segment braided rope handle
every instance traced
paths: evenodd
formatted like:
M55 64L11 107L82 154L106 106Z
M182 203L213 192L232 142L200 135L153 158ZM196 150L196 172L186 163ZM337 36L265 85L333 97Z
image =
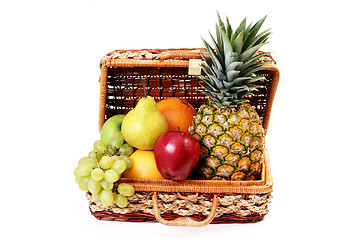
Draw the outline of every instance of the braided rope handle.
M153 204L153 209L155 217L161 224L171 226L179 226L198 227L202 227L208 225L214 218L216 213L216 209L218 204L218 198L216 194L214 194L214 196L211 208L210 213L207 218L201 221L197 221L189 217L180 217L173 220L166 220L162 218L159 211L158 204L157 192L153 192L152 198Z

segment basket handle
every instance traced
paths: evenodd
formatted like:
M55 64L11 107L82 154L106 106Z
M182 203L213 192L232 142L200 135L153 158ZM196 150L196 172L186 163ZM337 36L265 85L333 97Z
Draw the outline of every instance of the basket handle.
M196 195L190 196L184 196L179 193L177 193L177 195L180 199L187 200L194 200L198 197L198 193L194 194Z
M160 56L160 60L177 59L201 59L200 51L191 51L179 50L177 51L172 51L162 52ZM205 56L207 55L207 52L204 52Z
M210 213L207 218L201 221L197 221L189 217L180 217L173 220L166 220L162 218L159 211L158 204L157 192L153 192L152 198L153 204L153 209L155 217L160 223L165 225L172 226L180 226L197 227L201 227L205 226L211 222L214 218L216 213L216 209L218 204L218 199L217 195L214 194L214 198L213 199L211 208Z

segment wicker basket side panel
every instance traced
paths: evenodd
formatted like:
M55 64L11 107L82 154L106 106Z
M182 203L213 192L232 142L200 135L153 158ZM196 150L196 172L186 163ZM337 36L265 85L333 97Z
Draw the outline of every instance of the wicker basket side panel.
M265 117L267 109L268 99L269 90L271 86L272 76L272 72L268 71L261 71L257 72L258 77L259 76L263 76L269 81L262 81L264 82L258 81L253 84L263 86L257 90L259 91L254 92L254 95L246 97L249 101L249 102L256 110L258 114L262 121Z
M219 203L213 223L241 222L255 222L261 220L268 212L268 206L271 201L271 193L257 195L243 194L218 194ZM155 221L153 209L153 205L150 192L137 192L131 197L129 197L129 205L125 208L121 208L114 206L107 207L102 205L101 202L93 201L89 192L87 195L90 205L90 211L96 218L104 220L133 221ZM179 199L175 193L158 193L159 203L159 210L163 218L170 220L182 216L189 216L197 220L203 220L209 215L212 203L211 200L213 194L199 194L199 197L194 200L187 200Z
M131 68L119 67L109 67L108 69L105 112L105 120L114 115L125 113L133 109L140 98L144 97L145 93L151 96L157 101L169 97L177 97L184 98L196 108L197 108L206 101L205 96L200 93L201 88L199 79L195 76L187 75L187 68L171 67L162 68L150 67L135 67Z
M202 94L203 88L201 85L202 81L195 76L187 74L188 68L172 67L165 67L161 68L151 67L135 67L131 68L123 67L109 67L107 77L106 101L105 106L105 121L109 118L114 115L126 113L135 107L139 99L145 96L145 92L157 101L169 97L179 97L185 99L197 109L207 100L206 96ZM261 71L256 74L263 76L270 81L256 82L255 84L263 86L255 95L248 97L251 104L256 110L262 120L266 117L269 89L271 85L272 75L272 71Z

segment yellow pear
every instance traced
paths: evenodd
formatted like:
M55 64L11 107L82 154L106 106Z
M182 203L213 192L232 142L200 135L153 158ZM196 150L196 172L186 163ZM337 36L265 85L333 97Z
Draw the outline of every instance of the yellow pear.
M153 150L155 142L160 135L168 130L168 126L167 122L164 117L158 109L155 101L151 96L147 96L140 99L135 108L127 113L123 120L122 127L122 133L123 137L128 144L141 150Z

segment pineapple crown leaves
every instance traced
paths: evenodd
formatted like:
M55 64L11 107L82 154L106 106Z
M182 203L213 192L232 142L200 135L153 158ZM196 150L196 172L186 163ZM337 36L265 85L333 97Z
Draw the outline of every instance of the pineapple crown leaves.
M206 75L198 76L206 84L201 84L207 91L203 93L208 96L216 105L232 107L247 101L245 97L253 94L253 92L258 90L261 86L253 84L256 82L266 80L264 77L256 76L255 72L261 70L268 62L259 61L260 58L270 53L268 52L257 53L260 47L266 44L270 34L270 29L258 33L267 16L264 17L254 24L246 25L246 17L234 31L227 17L226 18L226 25L217 12L218 20L216 27L216 38L209 32L210 37L212 42L212 46L202 38L208 57L202 51L201 54L203 60L202 69Z

